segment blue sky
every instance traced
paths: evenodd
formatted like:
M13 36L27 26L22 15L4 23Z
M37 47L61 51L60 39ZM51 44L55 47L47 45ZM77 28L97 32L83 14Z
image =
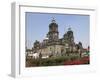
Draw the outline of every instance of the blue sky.
M45 38L47 33L48 33L49 29L49 25L54 17L56 21L56 22L58 25L59 34L59 38L62 38L64 34L68 29L70 26L71 28L74 33L75 44L76 42L77 44L80 40L82 42L83 46L84 47L86 48L89 44L90 46L89 38L91 37L89 36L90 30L89 32L90 28L89 30L90 26L90 17L87 15L83 15L67 14L59 14L43 13L37 13L27 12L25 13L25 17L26 23L25 21L26 27L26 44L27 48L32 48L34 41L37 40L41 41Z

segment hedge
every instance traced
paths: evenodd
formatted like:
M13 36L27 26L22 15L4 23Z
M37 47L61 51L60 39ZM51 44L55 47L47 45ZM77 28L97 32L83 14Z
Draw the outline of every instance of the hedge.
M36 66L52 66L61 65L65 65L63 64L67 61L73 61L79 59L79 56L77 55L78 56L74 55L72 56L67 56L53 57L45 59L27 59L26 62L26 67L29 67L33 66L31 67Z

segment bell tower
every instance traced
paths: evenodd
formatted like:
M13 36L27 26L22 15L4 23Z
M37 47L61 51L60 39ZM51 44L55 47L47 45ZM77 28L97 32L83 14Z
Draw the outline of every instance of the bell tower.
M49 25L49 31L47 35L50 41L57 41L59 38L58 25L55 20L54 17Z
M64 35L64 40L68 43L74 43L74 37L73 32L69 26L68 30Z

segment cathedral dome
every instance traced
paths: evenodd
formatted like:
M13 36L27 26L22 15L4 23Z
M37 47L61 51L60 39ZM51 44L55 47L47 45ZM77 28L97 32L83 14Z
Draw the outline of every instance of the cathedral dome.
M49 28L56 27L58 27L58 24L56 23L51 23L49 26Z
M57 32L58 34L58 25L55 20L54 17L49 25L49 32Z
M68 27L68 31L64 34L64 39L68 41L68 40L72 42L74 41L74 37L73 32L70 27L69 29Z
M68 28L67 36L68 35L70 37L74 36L73 35L73 30L72 32L71 28Z
M53 29L51 28L55 27L58 27L58 25L55 20L54 17L49 25L49 28Z

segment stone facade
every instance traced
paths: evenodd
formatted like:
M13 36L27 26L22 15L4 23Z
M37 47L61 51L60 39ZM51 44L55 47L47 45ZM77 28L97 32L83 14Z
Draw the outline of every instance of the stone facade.
M35 53L39 53L40 54L41 52L42 56L59 56L71 53L75 53L75 52L79 50L77 49L81 49L82 51L82 44L80 41L79 44L75 44L74 39L74 34L72 30L70 29L72 28L68 28L68 32L67 30L61 39L59 39L59 36L58 25L54 19L53 19L49 25L49 31L46 36L46 38L42 41L44 42L40 42L37 40L35 41L32 48L33 54Z

